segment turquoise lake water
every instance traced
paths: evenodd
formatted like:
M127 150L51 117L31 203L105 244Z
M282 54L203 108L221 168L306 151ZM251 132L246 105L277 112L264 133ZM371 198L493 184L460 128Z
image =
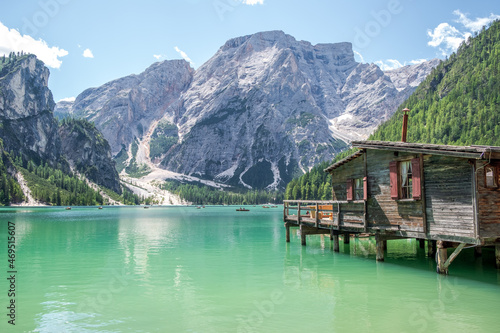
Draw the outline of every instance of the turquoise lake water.
M375 262L375 243L373 239L352 239L349 247L341 242L340 253L334 253L329 237L308 236L306 248L300 245L300 238L293 228L291 243L286 243L281 208L249 207L250 212L236 212L234 207L208 207L200 210L192 207L155 207L148 209L134 207L76 208L68 211L60 208L0 208L0 305L1 313L0 332L356 332L491 332L498 331L498 315L500 295L500 272L494 268L494 251L484 248L482 257L475 259L473 249L464 250L451 266L449 277L435 274L435 264L413 240L389 241L385 262ZM9 325L9 274L7 245L8 221L14 222L16 235L15 282L16 326Z

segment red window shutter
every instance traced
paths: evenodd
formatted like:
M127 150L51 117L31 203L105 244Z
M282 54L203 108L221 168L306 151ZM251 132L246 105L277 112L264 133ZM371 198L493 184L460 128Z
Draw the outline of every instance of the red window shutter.
M393 161L389 163L390 175L390 185L391 199L396 200L399 198L398 169L398 165L397 161Z
M353 199L353 179L348 179L347 182L347 201L352 201Z
M367 177L364 177L363 180L363 200L368 200L368 188Z
M421 174L420 159L416 158L411 160L412 168L412 195L413 199L420 200L421 200Z

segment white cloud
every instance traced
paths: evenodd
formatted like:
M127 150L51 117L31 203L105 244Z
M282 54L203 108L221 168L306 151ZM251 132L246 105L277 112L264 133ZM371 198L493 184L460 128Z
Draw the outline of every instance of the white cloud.
M191 64L191 66L195 67L195 65L194 63L188 56L185 52L181 50L176 46L173 48L180 54L182 58Z
M364 63L365 62L363 56L362 57L361 53L357 52L358 51L353 50L354 54L359 57L361 63Z
M458 18L456 22L460 23L468 29L473 32L479 31L481 30L483 26L488 26L491 22L495 20L500 19L500 15L496 15L492 13L491 12L489 17L479 18L474 19L476 20L470 20L467 16L467 15L463 13L459 10L457 9L452 13L458 16Z
M455 10L453 14L459 17L456 22L461 24L465 28L460 30L446 22L440 24L433 30L429 29L427 33L431 39L427 45L438 48L443 56L446 56L457 50L461 43L474 33L482 29L483 26L487 26L493 21L500 18L499 15L492 14L488 17L481 18L477 18L474 20L469 19L466 14L463 13L459 10Z
M49 47L45 41L41 39L37 40L28 35L21 35L18 30L8 28L0 22L0 55L7 55L11 52L19 52L23 51L26 53L30 53L35 54L38 58L44 62L46 66L53 68L60 68L62 62L59 58L68 55L68 51L55 46Z
M88 58L94 58L94 56L91 50L87 48L88 49L85 49L83 53L83 57Z
M441 54L445 56L457 50L461 43L471 34L466 32L464 33L460 32L459 30L452 26L447 23L441 23L433 30L435 31L428 30L428 36L431 37L431 41L428 42L428 45L434 47L438 47L441 52Z
M74 102L76 99L76 97L69 97L67 98L62 98L62 99L58 101L58 103L61 102Z
M242 3L248 5L254 5L258 4L263 5L264 1L265 0L242 0Z
M417 65L427 61L427 59L417 59L409 61L410 65Z
M405 66L398 61L399 60L392 59L388 59L384 61L381 60L374 63L379 66L382 71L383 69L383 71L396 69Z
M152 56L158 60L160 60L162 57L162 55L155 55L157 54L154 55Z

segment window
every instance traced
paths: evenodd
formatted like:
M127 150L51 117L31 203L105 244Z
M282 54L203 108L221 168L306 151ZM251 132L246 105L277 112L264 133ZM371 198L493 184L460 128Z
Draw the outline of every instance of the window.
M494 166L488 164L485 168L485 182L486 188L497 188L498 186L498 168Z
M403 199L411 199L412 197L413 192L412 171L412 165L411 161L403 161L399 163L399 169L401 189L401 194L400 198Z
M347 180L347 201L360 200L366 200L368 199L367 184L367 179L365 176L364 178L350 179Z
M390 174L390 187L391 197L393 200L404 199L408 199L421 200L421 169L419 157L414 159L405 161L396 161L390 162L389 168Z
M354 180L354 199L357 200L363 200L364 192L364 183L362 178L358 178Z

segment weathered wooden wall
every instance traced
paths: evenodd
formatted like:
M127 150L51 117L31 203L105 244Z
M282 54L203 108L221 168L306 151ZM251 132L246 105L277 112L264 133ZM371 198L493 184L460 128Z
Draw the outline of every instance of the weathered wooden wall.
M426 204L426 208L428 231L430 235L444 235L454 237L474 237L473 181L472 166L467 159L463 158L452 157L433 155L424 155L424 169Z
M418 156L414 154L404 153L398 153L396 157L393 151L385 151L369 149L367 152L368 186L368 223L369 227L395 227L399 226L401 230L423 232L423 214L421 201L407 200L395 200L391 199L389 165L391 161L396 161L409 160Z
M478 190L478 212L480 232L480 236L485 238L492 237L498 237L500 234L500 188L485 188L485 179L484 168L485 162L478 161L476 164L476 179ZM493 161L497 163L500 163L500 161Z
M333 171L332 183L333 195L333 200L344 201L347 199L347 179L364 178L364 162L363 160L364 156L362 155L351 161L339 167Z

